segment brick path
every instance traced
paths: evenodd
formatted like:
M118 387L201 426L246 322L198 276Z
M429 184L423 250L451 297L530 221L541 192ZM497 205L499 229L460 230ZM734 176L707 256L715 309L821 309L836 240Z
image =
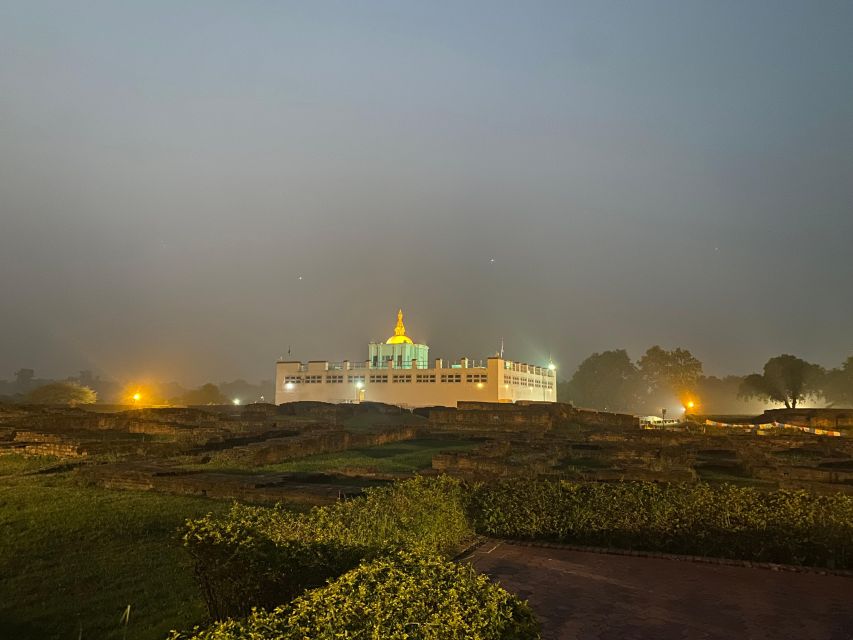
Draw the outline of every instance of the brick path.
M534 547L487 541L467 558L480 571L497 578L504 587L529 601L542 625L543 639L690 640L782 640L853 640L853 577L788 572L664 559L612 555L553 548Z

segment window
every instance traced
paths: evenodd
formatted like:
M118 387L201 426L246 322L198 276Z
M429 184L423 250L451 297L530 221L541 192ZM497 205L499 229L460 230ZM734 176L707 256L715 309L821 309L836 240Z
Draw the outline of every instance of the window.
M349 375L348 378L348 382L352 384L358 383L362 383L362 385L365 381L365 376L361 375Z
M343 375L327 375L326 378L326 383L343 383L344 379Z
M377 374L371 374L370 377L370 383L388 383L388 375L386 374L381 375Z
M477 373L479 374L472 374L468 373L466 377L466 382L471 383L483 383L487 382L487 374Z
M395 374L392 379L392 383L411 383L411 374Z
M304 380L306 384L321 383L322 383L322 378L324 378L320 375L309 375L311 376L306 376Z
M435 383L436 379L436 374L417 374L416 379L416 383Z
M441 374L441 383L457 383L461 382L461 374Z
M285 376L284 381L287 384L294 384L301 383L302 381L302 377L300 376Z

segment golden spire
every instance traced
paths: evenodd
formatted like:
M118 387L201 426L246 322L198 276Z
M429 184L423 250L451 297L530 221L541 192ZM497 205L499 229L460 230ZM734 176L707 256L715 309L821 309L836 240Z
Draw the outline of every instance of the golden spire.
M398 309L397 320L394 332L394 335L385 342L387 344L414 343L406 334L406 330L403 321L403 314L402 309Z

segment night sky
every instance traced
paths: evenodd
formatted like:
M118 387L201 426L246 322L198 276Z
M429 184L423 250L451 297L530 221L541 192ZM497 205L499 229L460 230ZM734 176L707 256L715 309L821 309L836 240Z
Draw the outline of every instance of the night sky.
M403 307L410 336L431 345L431 357L487 357L504 342L508 358L544 363L551 353L565 377L591 352L624 347L636 358L650 345L689 348L712 374L755 372L771 356L789 352L830 367L853 353L853 1L496 2L56 2L0 0L0 379L25 366L46 378L88 370L121 380L145 377L196 384L210 380L273 378L275 360L290 348L293 359L366 359L366 342L392 335L397 307Z

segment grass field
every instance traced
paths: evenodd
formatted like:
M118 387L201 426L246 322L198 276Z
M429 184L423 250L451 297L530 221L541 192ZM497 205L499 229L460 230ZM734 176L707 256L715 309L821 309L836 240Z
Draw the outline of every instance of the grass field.
M459 440L414 439L412 440L325 454L319 454L295 460L258 468L259 471L331 472L349 469L367 469L379 473L411 473L431 468L432 456L443 451L467 451L478 445L480 441L467 439Z
M131 608L127 639L163 638L170 628L185 628L202 621L206 613L176 531L186 518L229 508L228 502L144 492L114 491L78 486L69 474L37 476L21 474L47 462L43 459L0 456L0 637L24 640L123 638L124 629L119 620L128 604Z

